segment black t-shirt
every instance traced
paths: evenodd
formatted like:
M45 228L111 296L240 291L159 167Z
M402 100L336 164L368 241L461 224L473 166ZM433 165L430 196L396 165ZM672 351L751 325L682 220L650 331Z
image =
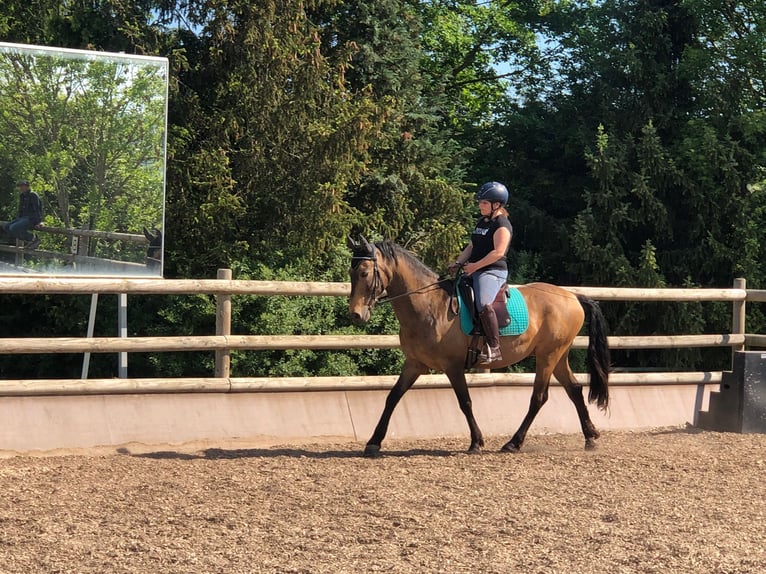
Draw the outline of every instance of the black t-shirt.
M474 262L479 261L494 249L494 233L501 227L506 227L512 235L512 226L506 215L499 215L497 218L490 220L484 217L479 218L471 235L472 250L468 262ZM498 269L507 270L507 262L505 256L483 269Z

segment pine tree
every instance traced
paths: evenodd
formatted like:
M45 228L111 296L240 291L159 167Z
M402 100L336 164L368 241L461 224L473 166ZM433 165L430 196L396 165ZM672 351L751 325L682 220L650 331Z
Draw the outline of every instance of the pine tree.
M357 230L372 236L395 240L415 250L431 265L442 268L465 243L465 202L469 196L462 188L464 160L446 128L440 90L430 83L422 68L425 59L422 32L424 24L421 14L408 2L400 0L351 1L341 10L331 9L326 16L325 44L337 53L341 46L354 46L345 77L354 91L368 91L377 108L385 111L385 121L376 139L367 150L367 160L362 176L349 187L348 202L361 213Z

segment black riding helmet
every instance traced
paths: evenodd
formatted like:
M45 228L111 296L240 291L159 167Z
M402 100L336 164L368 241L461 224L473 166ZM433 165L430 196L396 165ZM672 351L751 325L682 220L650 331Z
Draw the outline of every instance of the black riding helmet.
M507 204L509 197L509 193L507 187L503 184L495 181L491 181L482 185L475 196L476 201L485 200L493 203L498 202L504 206Z

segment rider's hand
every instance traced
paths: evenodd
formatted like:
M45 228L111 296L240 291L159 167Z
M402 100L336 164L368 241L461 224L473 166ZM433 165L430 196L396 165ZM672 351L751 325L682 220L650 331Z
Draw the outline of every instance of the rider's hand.
M451 274L455 274L460 268L463 265L456 261L452 263L451 263L448 268L448 272Z
M475 262L469 262L464 265L463 268L465 275L470 275L476 271L480 268Z

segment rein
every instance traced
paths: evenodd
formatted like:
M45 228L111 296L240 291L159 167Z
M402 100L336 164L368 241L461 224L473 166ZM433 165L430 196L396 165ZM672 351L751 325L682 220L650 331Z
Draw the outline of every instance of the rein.
M449 280L447 279L440 279L437 281L424 286L401 294L391 297L386 297L378 300L379 303L389 303L394 300L422 292L439 285L444 282Z

